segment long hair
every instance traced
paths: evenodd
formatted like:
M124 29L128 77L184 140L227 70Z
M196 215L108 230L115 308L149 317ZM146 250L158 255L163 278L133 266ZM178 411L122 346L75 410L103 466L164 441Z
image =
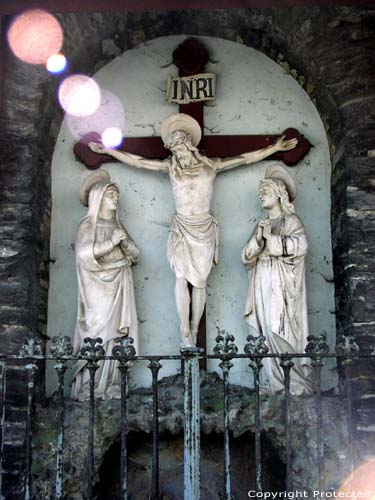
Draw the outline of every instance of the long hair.
M193 156L196 161L202 163L210 168L214 169L214 163L210 159L203 155L199 152L198 148L192 145L190 135L183 131L175 131L171 136L167 145L166 146L170 151L173 146L180 144L185 144L189 151L191 151ZM180 163L173 153L172 155L171 161L172 165L172 169L175 174L181 174L183 169L181 167ZM184 174L189 175L195 175L195 172L193 172L188 169L184 169Z
M281 208L283 213L287 214L291 214L295 212L294 206L289 199L289 195L284 182L279 179L268 178L260 181L260 187L267 185L272 186L276 194L280 201Z

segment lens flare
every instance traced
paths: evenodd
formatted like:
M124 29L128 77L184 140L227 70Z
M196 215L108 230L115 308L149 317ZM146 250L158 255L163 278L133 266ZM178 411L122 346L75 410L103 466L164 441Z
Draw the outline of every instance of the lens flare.
M350 493L350 498L362 497L371 499L375 498L375 458L373 458L360 465L344 480L339 489L338 492L344 494L340 496L348 497Z
M15 19L9 28L7 36L9 45L16 57L25 62L31 64L46 64L49 57L60 52L63 44L63 32L59 21L51 14L41 9L32 9L24 12Z
M115 127L110 127L104 131L101 137L103 145L109 148L115 148L121 145L123 138L123 136L121 130Z
M66 69L67 65L67 61L66 57L62 54L56 54L49 57L46 64L47 70L51 73L55 74L59 74L63 72Z
M60 86L58 93L60 103L63 109L70 115L78 117L84 117L92 115L97 110L100 105L101 99L101 93L98 84L90 77L83 75L72 75L65 79Z
M102 88L101 93L101 100L100 105L96 112L89 116L85 117L80 117L69 115L67 115L67 124L72 135L79 140L85 142L87 137L91 137L94 133L99 140L106 129L115 128L120 130L124 130L125 121L124 110L122 103L114 94ZM90 140L95 142L93 139Z

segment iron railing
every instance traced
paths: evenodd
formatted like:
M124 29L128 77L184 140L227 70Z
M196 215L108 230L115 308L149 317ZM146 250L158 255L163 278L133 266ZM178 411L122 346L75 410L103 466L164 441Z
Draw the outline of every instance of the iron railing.
M49 354L43 354L40 343L33 338L22 348L19 355L0 356L0 490L2 487L2 468L4 457L4 437L6 418L5 398L6 390L6 368L11 362L23 363L27 374L27 407L25 427L25 455L24 500L32 499L32 463L33 415L38 367L48 361L52 361L58 377L58 389L55 494L54 498L61 500L64 496L64 461L65 375L72 361L85 360L90 374L90 391L88 405L89 416L87 458L87 472L86 499L94 499L95 468L94 445L95 407L95 374L101 360L116 360L121 374L121 415L119 432L121 445L121 499L126 500L128 496L127 455L127 408L129 371L134 363L147 360L152 377L153 420L152 461L152 476L149 499L159 500L159 431L158 374L164 360L181 360L184 373L185 397L184 401L185 477L185 500L199 500L199 359L218 360L222 372L223 394L224 462L222 499L232 500L229 421L229 375L235 359L247 359L253 374L253 384L255 407L255 444L254 449L256 473L255 492L262 492L260 373L262 369L262 361L266 358L278 358L284 373L284 430L285 452L285 493L293 490L292 447L292 433L290 375L294 358L310 358L314 373L314 392L316 419L316 465L319 489L323 491L325 487L324 466L324 442L322 412L322 368L325 360L335 358L344 373L347 418L348 458L351 469L355 461L354 451L355 427L353 420L353 394L350 368L354 361L362 358L375 359L374 352L362 353L352 340L342 336L337 339L336 352L330 352L324 336L309 336L305 353L291 353L269 354L264 337L248 337L243 354L239 354L234 337L223 331L219 331L213 354L203 355L200 348L184 348L179 355L136 356L132 338L126 337L118 338L111 356L105 356L101 339L86 339L79 355L74 355L70 339L66 337L53 337ZM0 497L4 499L4 492L0 491Z

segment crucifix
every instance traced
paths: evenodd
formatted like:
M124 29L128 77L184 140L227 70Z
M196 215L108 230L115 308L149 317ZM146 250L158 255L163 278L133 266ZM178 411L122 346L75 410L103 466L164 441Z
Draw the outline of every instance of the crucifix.
M74 148L75 155L90 169L98 168L102 163L113 162L114 158L133 167L161 171L169 174L176 207L176 214L172 220L168 248L168 257L172 268L176 275L176 303L179 316L182 346L187 347L195 346L198 337L198 346L205 348L205 319L206 281L213 264L216 263L217 237L216 223L210 211L214 179L217 173L242 165L249 164L266 159L278 159L290 166L297 164L309 151L311 145L296 129L289 129L284 132L282 137L269 135L257 136L202 136L203 125L203 103L200 101L181 104L179 114L172 115L162 122L161 137L127 138L126 149L111 150L99 144L83 142L76 144ZM178 68L180 78L190 77L203 71L208 61L208 50L198 41L190 37L173 52L173 61ZM172 153L172 157L168 157L168 149Z

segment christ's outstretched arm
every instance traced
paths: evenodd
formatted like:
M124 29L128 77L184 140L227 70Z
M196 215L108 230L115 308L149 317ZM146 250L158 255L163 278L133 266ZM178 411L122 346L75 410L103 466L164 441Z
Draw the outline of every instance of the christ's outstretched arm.
M160 160L148 159L134 154L116 150L116 149L107 148L101 144L93 142L90 142L89 145L90 149L96 153L109 155L121 162L134 167L144 169L156 171L168 172L168 162L165 160Z
M249 165L253 163L261 161L275 153L281 151L287 151L292 149L296 147L298 141L295 139L286 140L284 136L281 136L274 144L259 150L247 153L242 154L238 156L226 158L221 159L217 164L217 171L219 172L231 169L237 167L241 165Z

